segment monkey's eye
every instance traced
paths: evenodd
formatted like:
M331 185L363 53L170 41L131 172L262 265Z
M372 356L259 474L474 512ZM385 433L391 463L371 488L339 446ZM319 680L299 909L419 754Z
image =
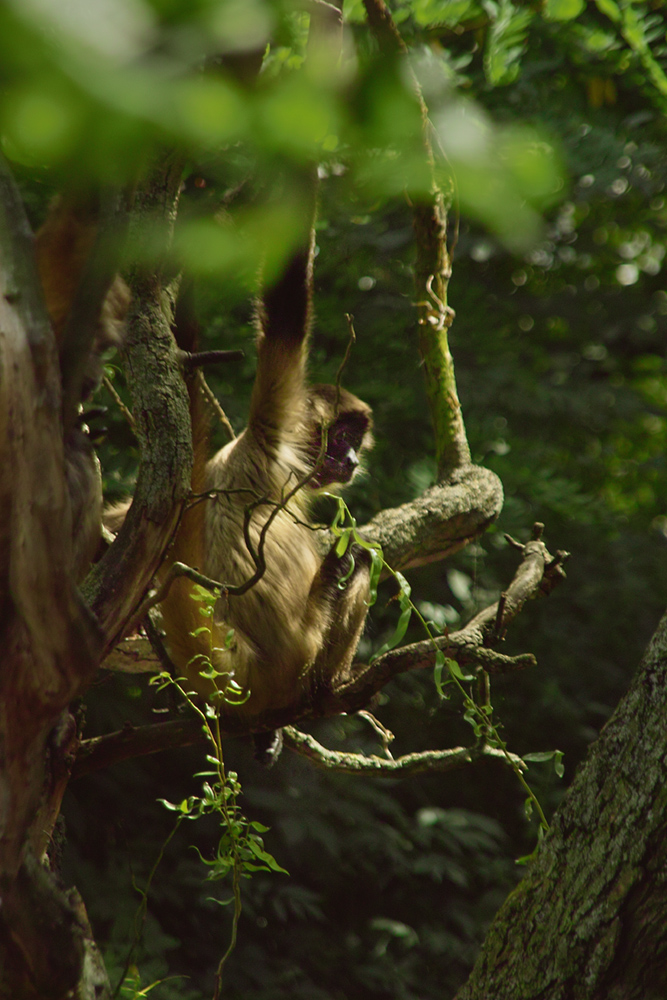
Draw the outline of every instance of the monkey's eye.
M315 489L335 484L346 484L351 481L360 465L360 461L357 451L362 445L367 423L362 424L348 414L343 414L328 430L326 441L326 452L319 459L319 464L312 482ZM314 463L319 458L323 433L319 427L310 452Z

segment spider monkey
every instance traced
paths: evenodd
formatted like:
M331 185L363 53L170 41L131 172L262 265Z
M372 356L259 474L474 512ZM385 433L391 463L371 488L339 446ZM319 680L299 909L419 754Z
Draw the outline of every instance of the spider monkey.
M314 220L310 218L306 243L295 253L279 281L267 291L257 310L257 369L246 430L206 462L208 436L200 396L193 380L190 391L195 458L191 488L195 497L208 493L212 499L196 502L184 513L168 561L181 560L231 588L257 578L242 594L224 594L217 600L208 632L188 578L176 578L160 607L171 659L197 694L215 704L223 716L232 714L250 719L291 705L348 674L366 617L369 588L369 562L362 549L338 558L334 546L322 557L311 516L313 498L322 490L340 489L351 481L360 466L360 454L372 445L370 406L340 387L307 383L306 368L311 320ZM192 331L176 317L177 337L180 346L192 350Z
M86 264L97 235L97 213L91 199L79 195L56 198L51 204L46 219L35 236L35 257L38 271L62 364L65 328ZM100 544L102 517L102 488L99 464L85 426L79 421L73 427L65 429L64 443L65 473L71 503L73 528L72 569L74 579L79 582L86 574ZM80 402L85 402L97 388L102 376L101 356L107 348L120 346L123 336L125 319L129 306L130 292L120 277L116 277L111 283L102 302L95 326L89 339L90 346L82 379Z

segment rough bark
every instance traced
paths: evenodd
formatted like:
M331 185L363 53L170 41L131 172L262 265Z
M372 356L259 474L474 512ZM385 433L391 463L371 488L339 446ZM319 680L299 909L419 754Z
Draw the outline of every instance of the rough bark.
M57 352L34 263L30 230L7 165L0 161L0 644L3 653L0 679L0 997L27 1000L76 996L104 998L110 993L81 901L59 889L42 861L75 758L76 734L66 706L88 686L100 661L105 642L111 644L142 597L177 521L181 502L188 492L191 454L187 400L169 328L171 315L161 279L137 266L130 276L135 293L135 310L130 322L128 366L133 373L135 416L143 447L137 510L124 535L91 577L88 592L97 621L73 585L72 539L75 526L65 476L60 372ZM177 163L160 164L138 194L134 219L145 232L161 224L167 246L178 196L180 173Z
M181 177L181 162L169 158L157 164L137 193L130 223L132 245L140 261L125 277L133 293L132 311L128 321L128 334L124 349L125 370L133 401L133 416L142 455L134 500L118 538L87 578L83 591L105 635L105 653L121 638L148 588L177 523L182 503L189 493L192 456L188 399L176 347L170 328L173 317L173 304L169 292L170 275L162 268L142 263L142 240L170 247L177 207Z
M0 161L0 649L0 889L0 997L40 998L65 996L77 981L84 950L78 919L39 861L45 845L44 826L60 786L50 765L57 754L50 735L69 702L89 683L100 659L101 635L72 582L72 518L65 478L59 369L55 343L45 311L32 254L30 229L5 161Z
M406 569L439 560L451 555L482 534L499 515L503 501L502 483L495 474L481 467L469 465L456 471L445 481L430 488L419 498L395 508L386 509L378 513L362 530L365 537L381 546L387 563L394 569Z
M633 683L580 768L526 876L496 916L469 981L458 993L456 1000L662 1000L667 994L667 762L664 743L667 729L667 619L665 615L651 641Z
M368 665L356 663L354 680L342 682L332 690L325 688L285 708L252 721L254 731L273 730L303 719L356 712L365 707L378 691L400 672L433 667L436 647L463 666L479 667L491 673L505 673L535 665L531 654L508 657L490 648L504 638L507 626L530 599L549 593L564 576L562 564L568 553L550 554L541 540L543 525L537 523L533 529L533 539L524 545L515 544L522 550L522 559L512 581L498 602L480 612L462 630L388 651ZM199 718L193 717L139 728L126 727L119 732L83 741L77 748L72 775L77 777L125 759L203 741ZM162 666L155 654L150 654L145 640L134 637L123 642L104 663L108 668L132 673L159 670ZM408 768L459 767L489 755L484 747L454 748L443 752L438 762L427 754L421 756L421 765L413 758L404 765ZM221 723L223 735L242 735L248 732L248 720L231 716Z

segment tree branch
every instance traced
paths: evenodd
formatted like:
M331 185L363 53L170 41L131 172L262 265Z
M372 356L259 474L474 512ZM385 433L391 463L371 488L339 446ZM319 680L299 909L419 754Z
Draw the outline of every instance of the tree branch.
M428 640L390 651L368 666L356 664L359 672L353 680L341 685L334 690L322 689L314 696L252 721L252 732L260 732L284 727L303 719L353 713L365 707L374 695L393 677L408 671L433 666L436 646L462 666L479 665L491 673L504 673L534 665L532 653L509 657L487 648L502 638L506 627L530 598L548 593L564 575L561 563L568 554L553 558L538 537L521 546L523 558L511 583L498 602L481 612L459 631L436 639L435 644ZM128 758L203 741L199 720L195 718L157 724L139 728L127 727L119 732L81 742L73 772L76 777ZM161 669L156 660L148 656L145 642L133 640L115 650L107 665L130 672ZM222 734L226 736L247 735L250 730L245 719L232 717L221 719ZM503 607L502 632L497 629L498 611ZM121 655L129 660L129 666L119 666ZM541 534L542 525L535 525L533 534ZM465 750L475 758L477 751ZM451 751L433 751L446 754Z
M340 701L340 711L354 711L366 705L372 696L394 677L401 673L434 665L436 647L462 666L477 664L494 673L502 673L534 665L535 661L531 653L511 658L494 652L488 647L500 641L508 624L514 619L529 599L549 593L565 575L562 564L568 557L567 552L553 558L541 540L543 525L536 522L533 528L533 539L521 547L523 557L511 583L499 600L478 614L462 629L448 635L391 650L366 667L361 667L356 677L335 690L334 697ZM498 631L498 612L502 604L502 630Z
M404 755L394 760L371 755L333 751L326 748L310 735L289 726L282 729L284 745L322 768L348 774L369 773L403 777L425 772L449 772L484 759L494 759L506 764L511 762L525 769L525 765L520 758L500 750L481 745L470 748L459 747L442 750L426 751Z
M134 499L117 539L93 569L84 583L84 592L104 631L106 652L116 643L144 597L178 521L182 503L189 494L192 453L188 397L170 325L173 319L173 308L164 274L150 269L150 265L140 262L125 276L133 297L124 352L125 371L133 402L133 415L142 457ZM161 229L160 245L170 247L181 182L181 163L167 156L155 166L136 196L130 219L130 243L141 262L141 240L155 240L156 228Z
M502 509L503 491L501 482L493 472L477 466L469 465L454 472L447 481L436 485L414 500L398 507L382 510L360 530L367 539L380 545L387 563L394 569L402 570L440 560L453 554L481 535L497 517Z
M419 83L408 64L410 75L421 117L424 158L430 181L430 195L420 198L413 206L413 223L416 244L415 287L419 344L426 384L426 393L435 434L436 458L439 483L454 471L470 465L470 452L457 391L453 360L449 349L448 334L454 315L447 303L448 284L452 274L451 259L447 245L448 210L452 195L446 198L436 182L434 155L431 140L432 128ZM369 25L380 50L388 60L407 57L407 48L384 0L364 0Z

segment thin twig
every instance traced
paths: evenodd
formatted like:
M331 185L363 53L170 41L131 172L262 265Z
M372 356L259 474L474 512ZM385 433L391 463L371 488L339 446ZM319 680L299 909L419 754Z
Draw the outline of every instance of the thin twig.
M393 760L393 757L389 749L389 744L394 741L395 735L376 718L371 712L361 709L356 714L368 721L371 726L381 738L385 754L388 759Z
M152 608L164 601L175 579L184 576L213 593L231 593L235 588L228 588L223 584L199 572L193 568L181 562L174 562L170 567L164 579L157 589L152 592L146 597L133 617L132 621L142 621Z
M136 427L132 413L125 404L110 380L105 374L102 379L102 383L114 400L136 438L137 434Z
M232 425L217 398L209 386L201 370L197 371L197 381L199 388L221 423L225 428L231 440L236 440L236 435Z
M201 369L201 367L212 364L225 363L232 361L243 360L245 356L244 352L238 348L233 350L213 350L201 352L194 352L180 351L179 358L185 370Z

